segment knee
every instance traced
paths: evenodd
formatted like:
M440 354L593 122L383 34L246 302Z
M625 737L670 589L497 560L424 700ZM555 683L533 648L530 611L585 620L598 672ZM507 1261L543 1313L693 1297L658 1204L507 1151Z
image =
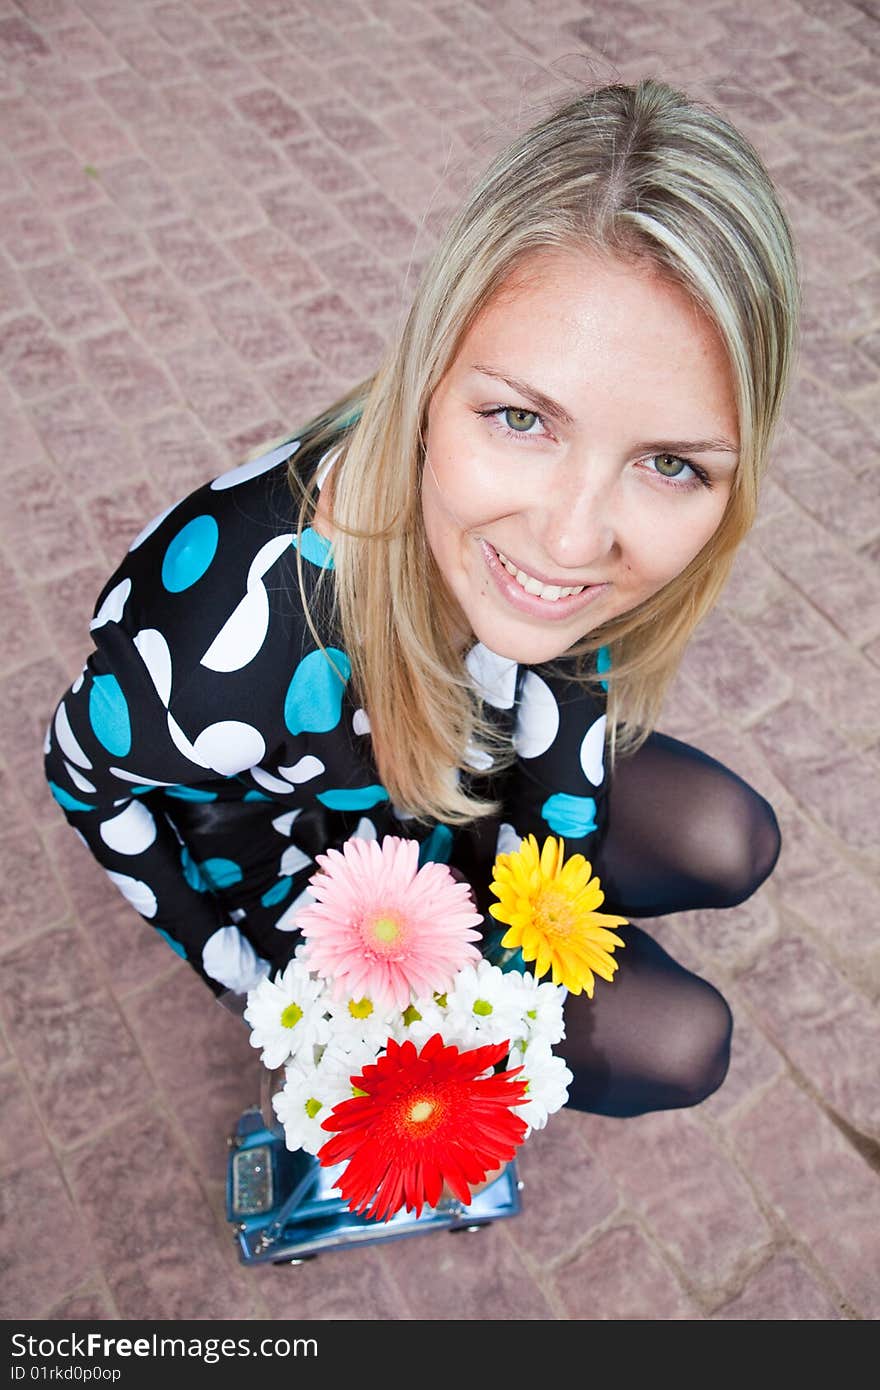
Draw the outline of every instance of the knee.
M671 1108L695 1106L706 1099L722 1085L729 1067L733 1026L733 1017L727 1001L713 986L701 980L699 995L692 998L681 1017L679 1031L667 1040L658 1057L657 1066L663 1074L661 1084L667 1095L667 1105Z
M731 806L728 822L713 839L715 865L712 877L717 899L714 905L720 907L735 906L749 898L771 874L777 862L781 847L781 833L777 818L769 802L743 783Z

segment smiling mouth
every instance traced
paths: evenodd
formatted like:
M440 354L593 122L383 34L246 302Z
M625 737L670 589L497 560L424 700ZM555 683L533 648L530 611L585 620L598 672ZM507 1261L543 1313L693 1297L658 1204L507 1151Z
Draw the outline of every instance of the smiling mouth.
M501 551L496 549L495 552L500 562L524 592L543 599L549 602L555 602L562 598L577 595L584 591L586 585L569 586L565 587L552 584L545 584L536 578L517 568Z

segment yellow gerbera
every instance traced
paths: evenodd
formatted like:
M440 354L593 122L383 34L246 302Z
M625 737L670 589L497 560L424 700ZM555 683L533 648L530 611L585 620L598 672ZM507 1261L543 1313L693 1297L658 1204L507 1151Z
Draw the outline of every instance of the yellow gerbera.
M564 862L564 840L548 837L540 851L534 835L529 835L516 852L497 855L491 890L500 900L488 909L493 917L510 926L501 943L503 948L520 948L525 962L535 961L534 974L539 979L551 969L553 984L566 986L571 993L593 996L594 973L610 981L619 965L611 953L625 942L608 928L626 924L628 919L595 911L605 901L598 877L591 877L592 865L579 853Z

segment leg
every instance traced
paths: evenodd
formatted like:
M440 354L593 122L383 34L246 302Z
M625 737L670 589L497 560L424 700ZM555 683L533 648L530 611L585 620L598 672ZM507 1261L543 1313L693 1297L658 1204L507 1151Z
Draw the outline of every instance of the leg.
M646 917L703 907L730 907L747 899L772 872L782 840L771 805L732 771L697 749L665 735L654 732L634 756L619 760L610 783L607 831L596 854L595 867L605 890L608 909L627 916Z
M619 954L620 966L612 982L597 980L593 999L570 995L565 1004L566 1039L557 1048L575 1076L569 1092L569 1104L575 1109L615 1116L632 1116L649 1111L697 1105L722 1084L728 1068L732 1023L731 1011L720 993L710 984L682 968L648 934L631 925L620 932L627 944Z

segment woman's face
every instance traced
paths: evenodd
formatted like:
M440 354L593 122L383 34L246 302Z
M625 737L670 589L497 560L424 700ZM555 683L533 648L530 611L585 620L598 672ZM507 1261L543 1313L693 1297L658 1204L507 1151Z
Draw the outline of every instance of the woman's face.
M737 464L738 432L732 377L718 332L682 289L660 278L651 267L570 251L533 252L489 302L469 332L430 402L422 491L426 533L439 570L459 606L462 641L475 637L496 653L530 665L557 658L591 630L638 606L683 571L717 529L725 509Z

